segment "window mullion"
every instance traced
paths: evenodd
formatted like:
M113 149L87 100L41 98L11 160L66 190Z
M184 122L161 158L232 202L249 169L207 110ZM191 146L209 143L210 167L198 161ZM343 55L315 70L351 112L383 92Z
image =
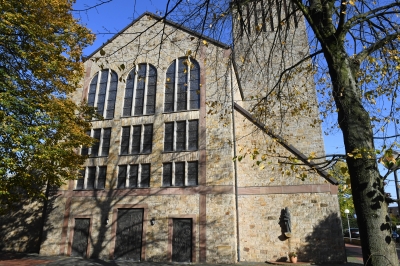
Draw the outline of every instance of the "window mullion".
M171 186L175 186L175 162L172 162L172 171L171 169L172 175L171 182Z
M144 133L145 134L144 130L144 126L142 123L141 128L140 143L139 141L140 148L139 153L142 153L143 151Z
M84 180L83 189L86 189L87 185L88 173L88 167L85 167L85 171Z
M110 87L111 77L111 73L109 68L108 71L107 76L108 74L107 81L106 90L104 103L103 112L103 117L106 118L107 116L108 100Z
M99 146L98 150L97 157L102 156L102 148L104 140L103 141L104 134L104 130L105 129L101 128L100 133Z
M130 184L130 167L132 167L128 164L126 168L125 181L125 188L129 188Z
M176 151L177 133L177 123L175 120L173 124L174 125L173 130L173 151Z
M185 120L186 127L185 128L185 134L186 132L185 139L185 150L188 151L189 149L189 121L187 120Z
M143 115L146 114L147 114L147 94L148 88L149 72L149 65L147 62L146 67L145 84L144 92L142 93L144 93L143 98L144 96L143 103Z
M134 127L130 126L129 135L129 141L127 142L129 142L128 146L129 144L128 150L128 154L132 154L132 149L131 144L132 146L133 138L132 134L133 132L133 128Z
M137 89L137 81L138 77L136 76L138 76L137 71L138 73L138 65L136 65L135 68L134 82L133 86L132 101L131 112L131 116L134 116L135 114L134 112L136 95Z
M186 103L187 107L186 110L191 110L190 107L191 94L190 87L190 81L191 63L189 57L187 59L187 84L186 91L187 99Z
M177 102L178 86L178 67L179 67L178 63L178 59L175 59L175 74L174 91L174 110L172 111L176 111L177 109Z
M184 176L184 186L187 186L188 182L188 165L187 161L183 162L185 163Z
M99 168L100 167L96 166L95 174L94 187L93 189L97 189L98 179L99 172Z
M100 88L99 89L100 85L101 75L102 72L100 70L97 76L96 90L95 95L93 106L96 107L97 107L98 99L99 90Z
M142 170L142 166L140 163L138 166L138 170L137 183L137 187L142 187L141 184L142 186L141 181L142 177L141 174Z
M92 145L88 147L88 155L91 155L92 153ZM94 134L92 129L91 128L89 136L92 137L93 137L93 133Z

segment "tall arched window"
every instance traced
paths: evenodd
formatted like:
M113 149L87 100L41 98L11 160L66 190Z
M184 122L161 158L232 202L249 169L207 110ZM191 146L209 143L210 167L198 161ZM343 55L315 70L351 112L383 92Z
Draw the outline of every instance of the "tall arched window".
M188 110L194 110L199 109L200 105L200 68L198 63L194 59L188 58L180 58L175 60L174 60L167 70L166 75L164 109L165 112L170 112Z
M156 68L149 64L143 63L137 65L129 74L127 79L124 99L123 116L139 115L148 114L154 114L155 110L155 96L156 92L157 72Z
M114 113L116 96L117 92L118 78L117 74L114 71L107 69L100 71L95 75L90 84L88 96L88 105L90 106L97 107L97 111L99 115L102 115L106 119L110 119L114 117Z

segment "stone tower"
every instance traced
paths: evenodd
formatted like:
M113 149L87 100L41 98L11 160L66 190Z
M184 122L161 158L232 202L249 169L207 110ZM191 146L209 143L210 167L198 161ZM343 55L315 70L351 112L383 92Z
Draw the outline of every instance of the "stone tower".
M342 261L344 257L343 242L337 194L337 188L325 173L315 171L315 166L307 165L307 158L320 158L325 155L311 61L304 59L309 53L305 22L290 0L258 0L256 1L232 1L233 31L233 62L237 84L235 103L248 112L249 118L236 108L235 122L236 158L242 159L237 164L237 176L239 235L239 255L241 260L260 261L265 258L271 261L280 260L290 252L298 252L300 261ZM285 207L289 209L291 214L291 233L288 238L282 225ZM329 232L329 238L325 237L323 232ZM263 210L256 213L252 210ZM306 159L301 162L300 158Z

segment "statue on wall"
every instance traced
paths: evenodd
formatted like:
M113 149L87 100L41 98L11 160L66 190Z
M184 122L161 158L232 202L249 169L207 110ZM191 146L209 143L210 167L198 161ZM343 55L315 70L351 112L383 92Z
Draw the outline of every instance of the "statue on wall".
M280 223L283 235L287 237L285 238L290 238L291 236L291 216L288 207L285 207L287 208L281 210L281 212Z

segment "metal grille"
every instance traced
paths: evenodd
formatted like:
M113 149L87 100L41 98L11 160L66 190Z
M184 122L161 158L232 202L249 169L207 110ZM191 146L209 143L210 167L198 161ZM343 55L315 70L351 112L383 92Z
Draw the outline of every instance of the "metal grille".
M73 238L72 249L71 256L87 257L87 250L89 234L90 219L75 219L74 233Z
M191 262L192 256L192 219L173 219L173 228L172 251L172 262Z
M140 261L141 257L142 239L143 215L143 209L118 209L117 229L116 236L116 243L114 255L116 259L123 259L127 260Z

